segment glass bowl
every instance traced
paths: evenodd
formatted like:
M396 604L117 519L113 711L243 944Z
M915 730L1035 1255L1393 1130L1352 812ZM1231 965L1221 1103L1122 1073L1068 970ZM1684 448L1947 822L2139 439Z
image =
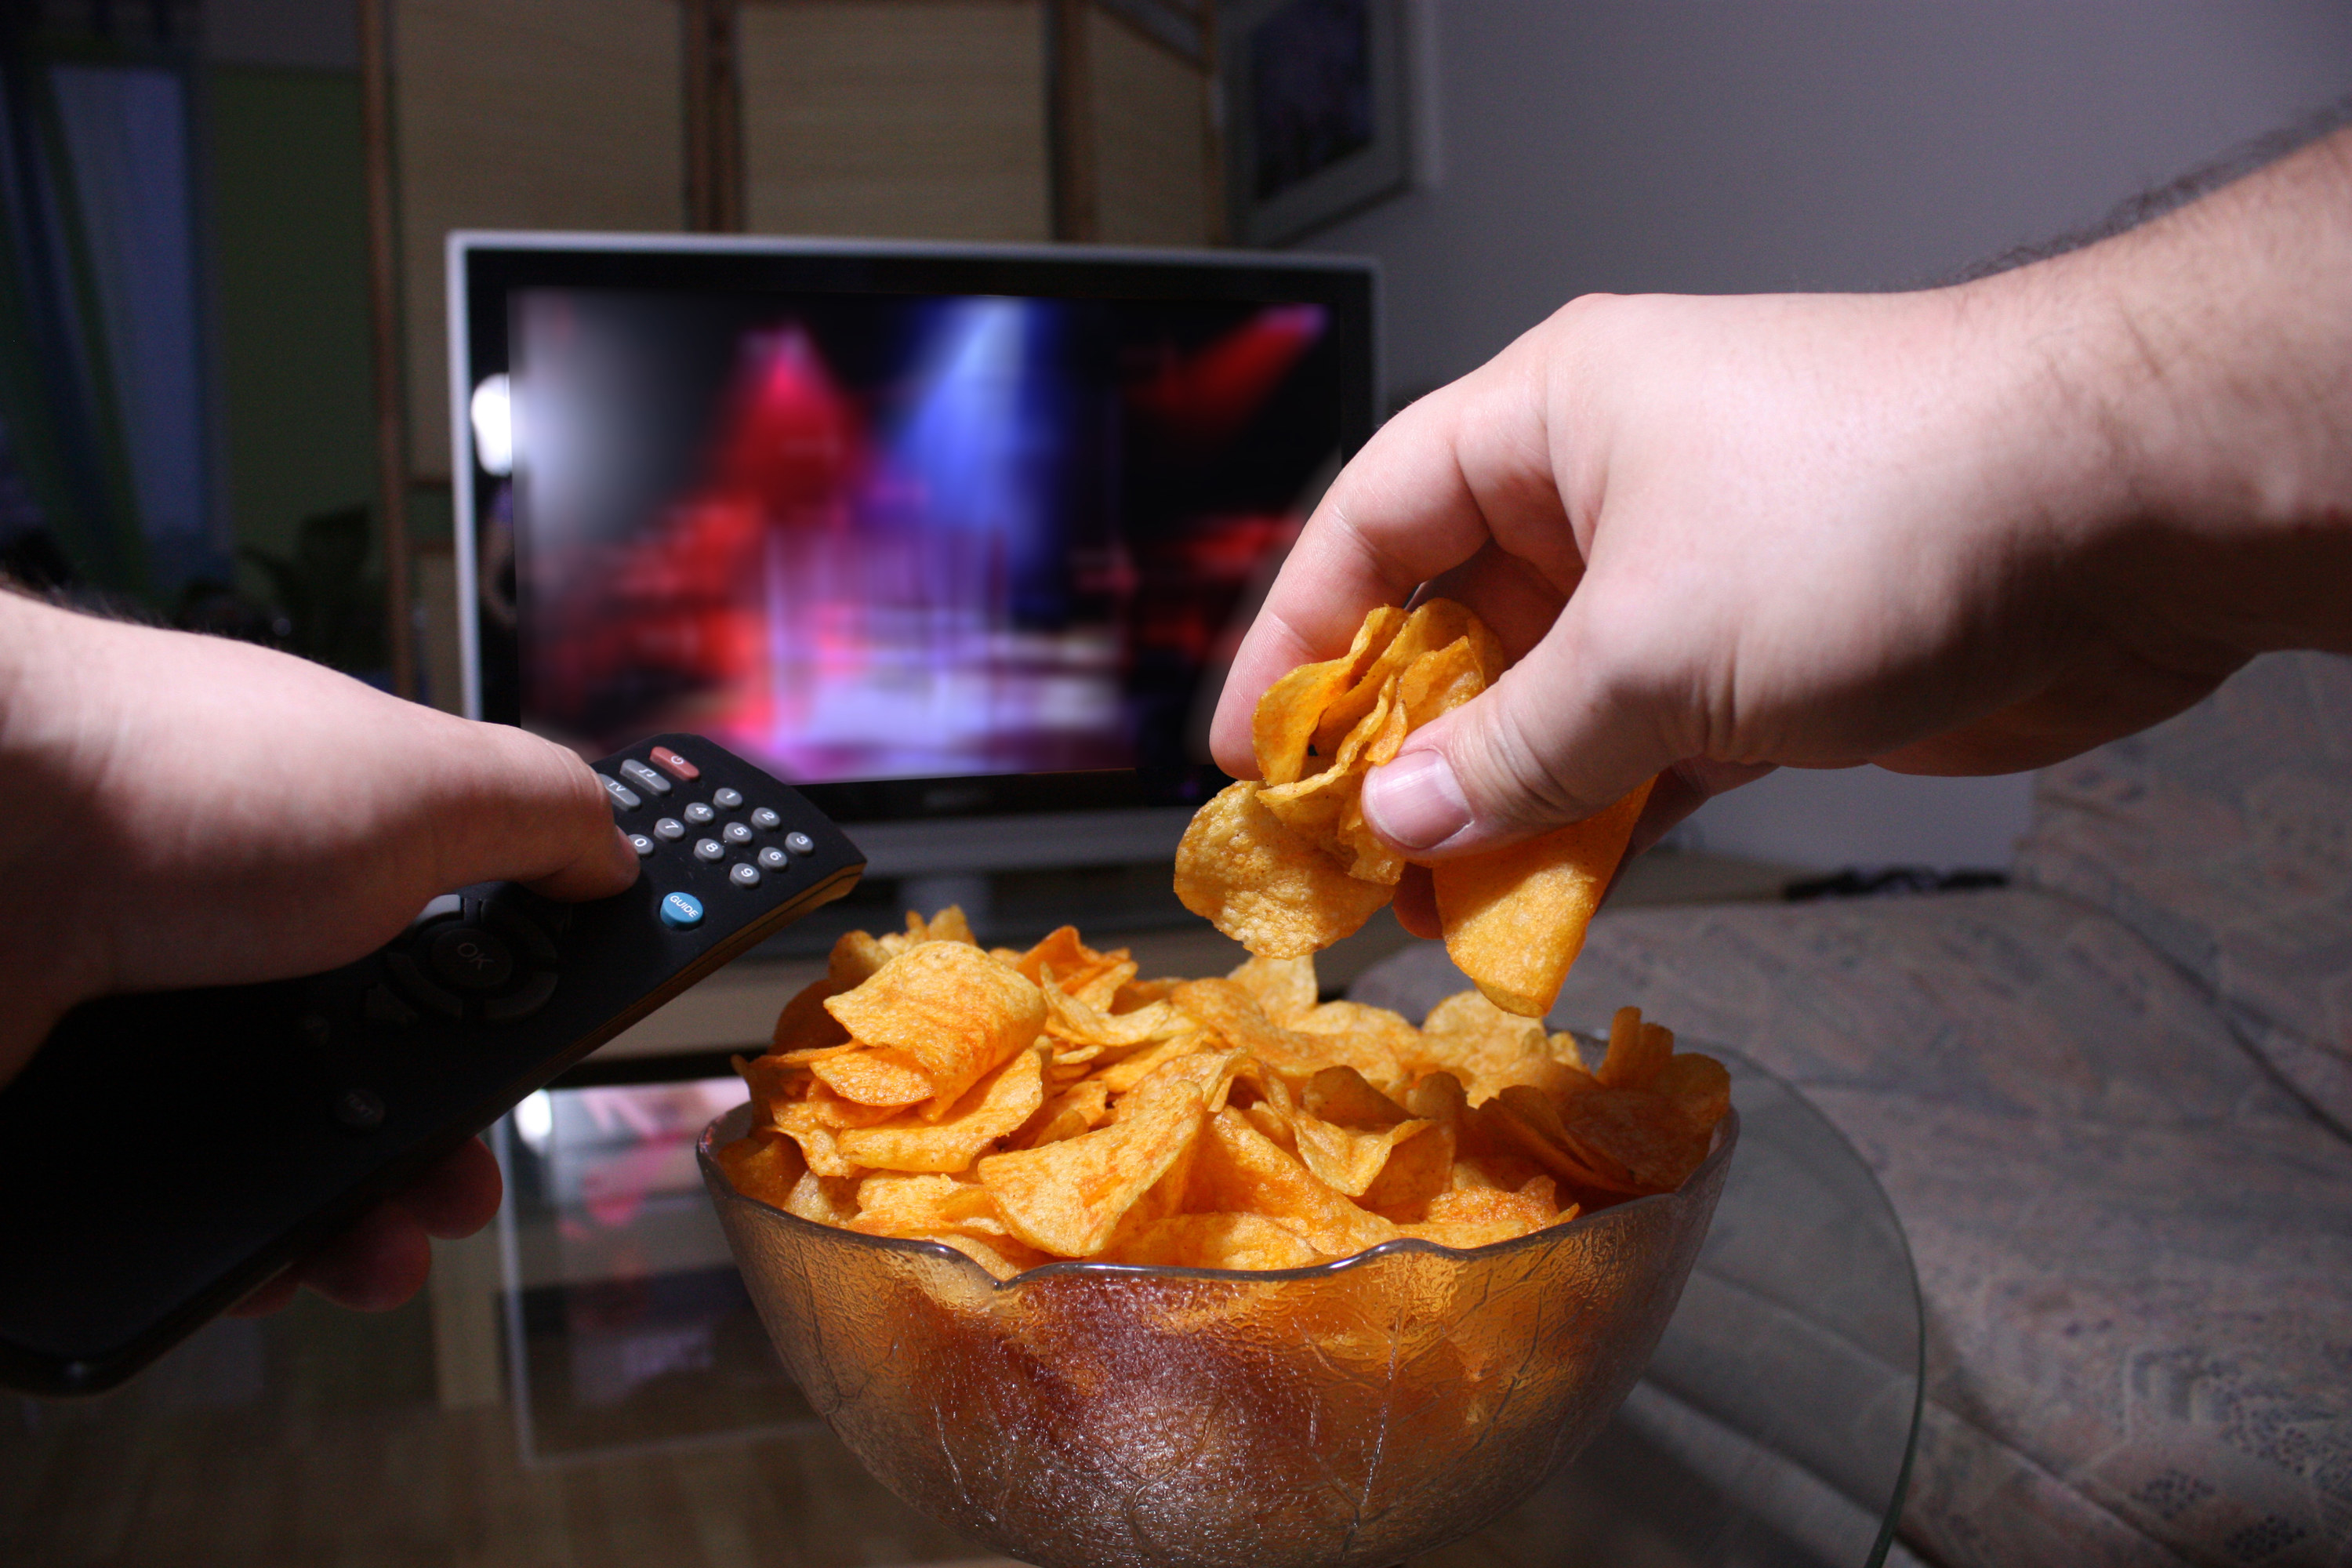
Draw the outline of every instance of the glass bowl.
M698 1146L702 1171L746 1285L771 1337L810 1403L873 1473L915 1508L998 1551L1042 1568L1182 1564L1189 1568L1297 1568L1392 1564L1474 1531L1517 1502L1604 1426L1637 1381L1675 1309L1718 1198L1738 1132L1737 1111L1723 1118L1706 1160L1682 1187L1473 1251L1407 1238L1313 1268L1250 1272L1071 1262L1047 1265L1001 1283L959 1252L937 1243L876 1237L806 1221L734 1191L712 1154L749 1125L748 1105L713 1121Z

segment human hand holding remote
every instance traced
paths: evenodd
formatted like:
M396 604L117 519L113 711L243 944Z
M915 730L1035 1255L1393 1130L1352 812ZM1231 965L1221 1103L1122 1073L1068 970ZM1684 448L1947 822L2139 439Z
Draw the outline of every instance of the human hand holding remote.
M511 879L557 899L591 899L620 891L635 879L638 865L589 768L568 751L512 728L469 722L384 694L317 665L245 644L107 621L0 592L0 762L15 808L0 825L0 866L17 892L0 914L0 1085L15 1075L65 1010L105 992L223 984L315 973L360 958L398 933L431 896L471 882ZM397 1199L381 1205L342 1238L251 1297L241 1310L270 1310L304 1281L344 1305L380 1310L413 1296L429 1266L428 1236L469 1235L495 1212L500 1190L495 1163L471 1142Z

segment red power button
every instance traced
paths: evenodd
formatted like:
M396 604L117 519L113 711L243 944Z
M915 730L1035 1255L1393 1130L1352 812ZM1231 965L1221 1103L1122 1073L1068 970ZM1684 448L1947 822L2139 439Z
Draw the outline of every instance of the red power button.
M651 760L663 770L682 782L690 782L699 777L699 768L668 748L656 746L650 752Z

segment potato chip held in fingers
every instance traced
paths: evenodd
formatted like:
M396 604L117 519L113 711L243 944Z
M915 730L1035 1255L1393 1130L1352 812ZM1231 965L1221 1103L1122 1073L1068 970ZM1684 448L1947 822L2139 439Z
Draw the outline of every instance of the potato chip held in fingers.
M1258 784L1238 782L1204 805L1188 827L1178 850L1174 889L1183 905L1258 955L1280 958L1305 956L1352 933L1393 897L1392 887L1359 880L1276 817L1257 798Z
M1587 929L1622 858L1652 786L1646 782L1594 816L1517 844L1434 866L1431 875L1448 954L1488 998L1506 1011L1537 1018L1548 1013L1585 938Z

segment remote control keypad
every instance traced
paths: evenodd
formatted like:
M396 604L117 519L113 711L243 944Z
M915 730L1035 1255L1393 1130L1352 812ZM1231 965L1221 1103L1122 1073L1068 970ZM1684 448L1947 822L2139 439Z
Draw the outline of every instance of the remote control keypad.
M689 848L694 861L725 872L729 886L748 891L761 888L768 878L791 874L798 858L815 854L815 842L806 832L784 832L784 816L772 805L751 804L740 789L725 785L712 790L708 800L684 799L650 825L650 834L630 830L630 842L660 888L667 845ZM644 755L606 763L620 778L599 773L619 813L637 809L646 795L657 798L677 793L674 784L691 784L703 777L698 765L670 748L656 746ZM698 896L678 889L665 893L657 910L662 923L678 931L695 928L707 913ZM418 971L418 978L464 1007L463 967L446 973L428 963ZM494 1020L526 990L509 984L479 1005L479 1016ZM744 816L722 823L720 815L740 812ZM442 960L443 967L461 964L459 956Z

